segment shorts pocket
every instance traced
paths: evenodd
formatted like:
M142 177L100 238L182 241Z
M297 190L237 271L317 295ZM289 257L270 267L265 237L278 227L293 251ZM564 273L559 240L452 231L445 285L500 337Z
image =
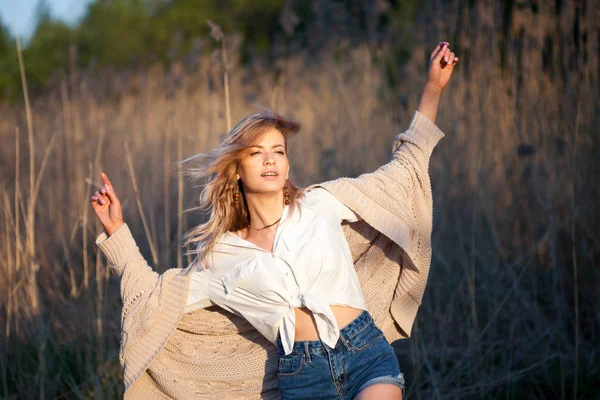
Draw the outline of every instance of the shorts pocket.
M304 366L305 362L305 354L291 353L291 354L283 356L279 358L278 375L281 379L281 377L294 376L299 374L302 370Z
M374 323L364 326L361 330L357 332L352 336L346 339L348 344L354 351L359 352L363 351L367 349L378 342L385 339L381 330L374 325Z

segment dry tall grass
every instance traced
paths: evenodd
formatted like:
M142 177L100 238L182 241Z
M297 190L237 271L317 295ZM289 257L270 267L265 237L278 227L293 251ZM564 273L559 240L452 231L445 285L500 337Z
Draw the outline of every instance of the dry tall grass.
M425 81L427 53L439 37L452 37L462 61L443 99L438 122L447 135L433 155L431 170L435 202L434 257L428 289L411 340L395 343L408 378L408 396L419 399L442 398L596 398L600 379L599 273L600 239L598 235L599 107L598 77L600 73L598 7L568 8L557 18L542 5L537 15L526 9L515 12L506 31L498 22L501 11L490 1L471 7L426 8L414 31L413 59L393 73L401 75L400 86L390 90L382 62L389 49L360 46L337 52L338 60L326 55L310 63L306 54L296 54L277 64L277 76L271 69L234 67L228 72L232 121L254 111L253 102L269 106L302 122L304 131L290 146L293 176L302 184L373 170L389 158L392 136L407 126ZM180 212L194 203L200 189L182 181L176 161L216 146L226 131L228 111L225 106L222 66L203 59L196 73L185 75L177 65L168 71L156 66L130 78L131 91L100 101L92 88L104 83L82 78L73 70L57 92L35 100L29 110L3 107L1 120L0 307L0 395L4 398L114 398L123 395L118 358L120 300L118 286L92 242L100 230L87 203L102 170L107 171L123 201L125 217L148 260L154 259L158 271L185 264L180 247L182 233L201 217Z

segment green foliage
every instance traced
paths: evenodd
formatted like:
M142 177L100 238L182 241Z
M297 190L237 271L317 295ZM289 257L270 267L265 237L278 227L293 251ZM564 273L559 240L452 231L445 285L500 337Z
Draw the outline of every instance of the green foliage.
M112 65L119 67L145 61L150 25L148 10L143 0L113 0L109 1L97 1L89 6L87 15L82 20L76 32L77 36L78 58L80 65L84 66L92 64L105 65Z
M66 70L69 62L69 48L73 42L73 31L69 26L61 22L55 21L48 18L41 21L38 25L34 35L23 53L24 62L26 66L26 71L28 82L34 90L42 87L50 78L54 73L62 70ZM16 58L16 53L12 56Z
M179 56L184 54L188 51L193 40L199 38L206 38L210 35L207 21L211 20L222 27L225 33L237 32L241 34L244 40L244 48L251 46L260 51L265 52L269 49L274 35L278 30L278 17L283 4L283 0L231 0L227 1L213 0L180 0L167 3L158 8L152 18L152 29L149 36L152 48L161 53L156 55L161 58Z
M208 19L220 25L226 35L239 34L242 39L240 54L243 62L263 57L271 58L282 52L276 50L274 45L296 41L296 50L311 43L321 50L323 41L329 40L331 35L349 35L358 40L365 35L365 18L370 8L376 9L374 4L351 0L324 2L316 8L312 2L295 0L290 3L296 20L284 28L281 23L285 0L96 0L89 5L86 13L78 25L74 27L52 19L46 0L40 0L36 10L38 25L24 52L25 68L32 96L46 85L54 74L69 70L71 58L80 69L112 67L116 69L141 67L157 61L167 63L194 52L210 51L219 45L210 38ZM387 31L394 56L391 65L406 61L409 56L407 45L415 16L422 6L418 0L389 0L390 7L379 17L378 28ZM0 98L14 100L20 91L20 78L14 42L3 27L0 36ZM336 21L335 26L331 25L332 20Z
M18 62L15 42L9 33L7 28L0 22L0 98L9 99L12 101L16 100L19 93L18 91L20 87Z

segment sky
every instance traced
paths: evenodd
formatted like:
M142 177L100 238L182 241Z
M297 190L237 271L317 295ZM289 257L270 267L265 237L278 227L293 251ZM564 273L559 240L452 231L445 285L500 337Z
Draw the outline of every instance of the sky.
M0 0L0 19L5 26L7 26L12 34L27 40L32 33L36 22L35 14L36 6L40 0ZM92 0L45 0L50 8L52 16L56 18L72 24L76 23L83 15L88 5Z

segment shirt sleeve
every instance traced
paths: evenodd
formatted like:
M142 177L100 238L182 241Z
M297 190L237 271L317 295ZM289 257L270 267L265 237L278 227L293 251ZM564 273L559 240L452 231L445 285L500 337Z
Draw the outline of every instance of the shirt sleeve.
M204 308L212 306L214 304L210 299L207 292L210 275L210 271L204 269L193 271L192 273L187 301L184 313L189 313Z
M315 187L304 193L307 195L319 202L325 205L337 215L340 221L356 222L362 219L361 217L340 201L333 195L327 190L321 187Z

